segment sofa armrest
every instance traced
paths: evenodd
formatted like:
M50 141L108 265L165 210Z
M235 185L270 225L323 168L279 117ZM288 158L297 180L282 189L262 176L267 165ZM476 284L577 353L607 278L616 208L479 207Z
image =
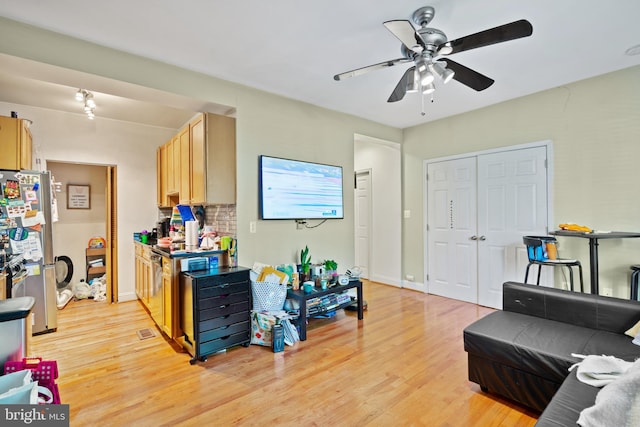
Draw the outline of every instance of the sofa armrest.
M589 328L621 334L640 320L640 302L575 292L514 282L505 282L503 286L503 310L524 314Z

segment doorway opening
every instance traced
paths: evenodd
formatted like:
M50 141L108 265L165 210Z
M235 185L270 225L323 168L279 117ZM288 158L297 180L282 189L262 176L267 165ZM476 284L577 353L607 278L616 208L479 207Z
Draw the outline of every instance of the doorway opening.
M104 259L106 286L106 302L113 303L118 301L117 270L118 263L117 250L117 220L116 167L111 165L86 164L55 161L47 161L47 169L51 171L56 189L55 193L58 221L52 225L54 256L66 259L73 268L71 277L65 277L68 290L82 281L89 282L92 278L88 273L89 263L95 259L87 256L90 243L98 238L104 239ZM69 186L81 186L87 189L88 202L79 208L73 203L69 203Z

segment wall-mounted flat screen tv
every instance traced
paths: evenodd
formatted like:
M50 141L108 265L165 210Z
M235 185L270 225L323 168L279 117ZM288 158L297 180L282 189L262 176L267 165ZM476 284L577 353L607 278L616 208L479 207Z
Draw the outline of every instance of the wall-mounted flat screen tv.
M262 155L259 159L259 211L261 219L344 219L343 190L343 178L342 167L296 160L273 157Z

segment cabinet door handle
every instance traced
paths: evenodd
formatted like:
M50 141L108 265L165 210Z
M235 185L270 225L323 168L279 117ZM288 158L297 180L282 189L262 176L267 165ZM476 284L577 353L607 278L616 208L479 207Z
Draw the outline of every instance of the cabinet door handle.
M480 236L478 239L478 240L483 241L487 240L485 239L487 238L483 235L484 236Z
M470 240L474 240L474 241L478 239L478 237L474 235L475 236L471 236L470 239Z

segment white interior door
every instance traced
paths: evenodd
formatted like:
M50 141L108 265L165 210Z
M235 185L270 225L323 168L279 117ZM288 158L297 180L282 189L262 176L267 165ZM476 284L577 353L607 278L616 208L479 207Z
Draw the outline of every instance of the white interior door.
M370 171L357 171L356 176L355 203L355 265L360 267L362 273L361 277L369 279L370 241L371 205L371 180Z
M434 294L470 302L477 302L477 245L474 239L477 235L476 211L477 207L476 196L476 157L465 158L428 164L427 172L428 186L427 196L428 240L427 256L428 260L427 291Z
M533 147L478 156L478 304L496 308L502 308L502 284L506 281L523 281L527 259L522 240L523 235L532 234L537 235L546 233L548 221L547 214L547 192L546 147Z

